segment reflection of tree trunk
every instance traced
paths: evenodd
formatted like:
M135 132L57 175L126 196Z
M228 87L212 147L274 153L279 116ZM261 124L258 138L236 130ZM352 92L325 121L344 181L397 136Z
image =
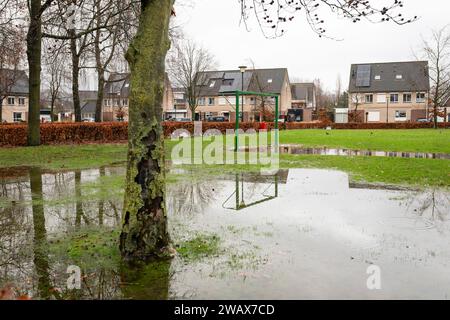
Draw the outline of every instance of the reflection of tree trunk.
M76 215L75 226L78 230L81 226L81 220L83 217L83 219L88 226L89 222L85 215L83 210L83 206L81 190L81 171L76 171L75 174L75 187L76 207Z
M47 243L45 222L44 207L42 202L43 198L42 185L42 179L41 170L38 168L32 168L29 170L30 178L30 185L32 196L32 208L34 231L34 264L38 279L38 288L39 294L42 299L49 299L51 295L50 292L51 287L50 283L49 266L47 247Z
M101 226L103 225L104 215L104 200L101 198L98 203L98 220L99 226ZM100 178L105 176L105 168L103 167L102 166L99 170ZM103 196L102 194L101 197Z
M169 297L170 271L171 261L158 261L146 265L144 264L136 266L123 266L121 272L122 292L124 299L143 300L167 300Z
M164 141L161 123L165 73L165 57L170 45L168 32L173 0L160 0L158 1L142 1L142 11L138 31L127 53L127 58L131 71L131 90L129 114L129 144L126 189L124 204L124 215L122 232L120 238L120 247L122 255L128 259L143 259L165 255L170 240L167 228L167 218L164 203L165 199L164 154Z

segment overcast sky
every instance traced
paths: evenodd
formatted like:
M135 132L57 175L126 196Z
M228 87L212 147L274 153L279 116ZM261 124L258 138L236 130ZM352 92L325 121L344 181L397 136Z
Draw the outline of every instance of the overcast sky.
M318 37L309 27L301 15L287 26L287 34L280 38L268 39L264 37L256 23L250 23L250 31L239 25L240 11L238 0L192 0L192 7L177 7L177 24L181 25L186 36L200 43L214 54L220 69L234 69L243 64L250 65L249 59L253 60L257 68L287 67L291 79L299 78L306 81L320 78L328 90L335 90L337 76L341 75L343 86L347 88L351 63L402 61L415 60L413 51L420 48L421 38L429 36L431 29L440 28L450 23L450 0L404 0L403 14L409 16L417 15L421 18L412 24L401 26L390 23L374 24L364 21L355 24L345 19L328 17L325 26L329 35L343 40L337 41ZM381 0L371 1L375 4Z

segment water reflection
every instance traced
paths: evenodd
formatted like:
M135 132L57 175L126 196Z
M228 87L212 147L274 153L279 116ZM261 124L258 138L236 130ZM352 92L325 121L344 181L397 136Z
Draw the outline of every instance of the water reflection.
M361 150L357 150L338 148L323 148L305 147L297 145L281 145L280 148L280 154L307 155L313 155L336 156L355 156L378 157L408 158L433 159L443 159L450 160L450 154L438 153L409 152L401 152L379 151ZM247 147L242 150L253 152L258 150L255 148L249 148Z
M191 216L202 213L211 203L217 200L217 195L220 191L222 187L221 184L216 181L204 180L200 181L196 180L179 181L175 186L169 188L167 204L168 208L168 211L176 215Z
M180 255L175 260L134 266L122 265L118 254L117 231L121 218L123 168L104 168L79 172L44 172L38 168L23 168L17 172L0 172L0 288L12 283L18 295L28 295L36 299L167 299L179 297L208 298L300 298L323 297L344 298L348 296L347 283L351 285L354 295L358 298L371 297L362 281L360 286L359 271L365 276L366 261L383 264L394 297L409 297L416 292L426 292L426 297L440 297L448 292L441 284L450 281L448 242L450 238L450 194L445 190L400 190L378 186L375 191L366 186L349 184L348 174L336 171L316 170L283 170L274 176L242 173L217 177L213 180L195 178L176 182L168 186L167 207L175 238L180 234L183 241L195 238L198 232L217 234L220 239L220 255L197 261L184 260ZM83 274L81 291L66 289L67 267L72 264L80 266ZM315 286L314 279L330 279L326 286ZM418 221L426 225L422 232L417 232ZM423 278L413 276L418 269L425 274ZM328 265L339 267L340 277ZM242 214L230 214L230 210L239 210ZM305 291L299 288L319 288ZM398 285L395 279L404 279ZM306 276L298 277L299 271Z
M275 175L264 176L255 174L237 173L235 175L235 190L222 204L223 208L239 211L274 199L278 198L279 194L279 185L280 181L286 183L289 170L279 170L279 172Z
M442 190L431 189L421 192L417 192L410 198L408 207L413 210L416 215L423 221L424 221L427 228L436 228L439 232L443 232L448 229L447 223L450 219L450 195Z

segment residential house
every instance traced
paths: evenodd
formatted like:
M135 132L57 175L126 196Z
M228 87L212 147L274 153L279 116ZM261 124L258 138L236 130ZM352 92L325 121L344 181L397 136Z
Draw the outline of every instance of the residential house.
M291 91L288 72L287 68L280 68L278 69L262 69L248 70L242 74L239 70L221 71L209 71L205 72L199 77L202 81L196 112L195 119L200 120L204 120L211 116L223 116L231 121L236 120L236 99L234 93L241 90L262 93L273 93L279 95L279 109L280 115L286 114L291 105ZM273 112L275 103L274 97L262 98L255 96L245 96L240 104L240 111L244 121L258 121L265 112Z
M105 87L104 97L102 106L103 110L103 121L128 121L128 114L130 90L130 73L114 73L110 75ZM166 73L165 80L164 93L162 106L163 110L163 114L168 110L172 110L173 108L174 101L172 89L170 82Z
M427 61L413 61L409 62L374 63L364 64L353 64L351 67L349 89L349 109L355 116L355 120L361 122L369 122L373 123L382 122L402 122L409 121L414 122L418 120L427 118L430 86L429 77L429 69Z
M316 88L314 83L291 83L292 101L292 108L295 109L301 108L304 109L311 109L316 110Z
M183 88L174 88L172 89L173 93L173 109L168 108L165 112L164 119L167 120L172 120L179 119L188 118L190 114L189 110L188 105L186 90Z
M291 90L292 100L291 109L289 112L290 117L289 118L293 121L312 121L312 114L316 109L316 87L314 83L295 83L291 85Z
M84 90L83 91L79 91L80 102L81 108L81 115L82 121L86 121L90 122L95 120L96 107L98 95L98 91Z
M1 109L3 122L18 122L27 121L28 116L29 92L28 77L25 71L20 70L0 69L0 100L2 107Z

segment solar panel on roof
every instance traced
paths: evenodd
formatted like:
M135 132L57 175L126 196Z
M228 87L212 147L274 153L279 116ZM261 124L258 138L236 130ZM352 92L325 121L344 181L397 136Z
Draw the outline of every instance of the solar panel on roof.
M359 87L370 87L371 79L371 66L369 65L359 65L357 68L356 82L356 86Z

